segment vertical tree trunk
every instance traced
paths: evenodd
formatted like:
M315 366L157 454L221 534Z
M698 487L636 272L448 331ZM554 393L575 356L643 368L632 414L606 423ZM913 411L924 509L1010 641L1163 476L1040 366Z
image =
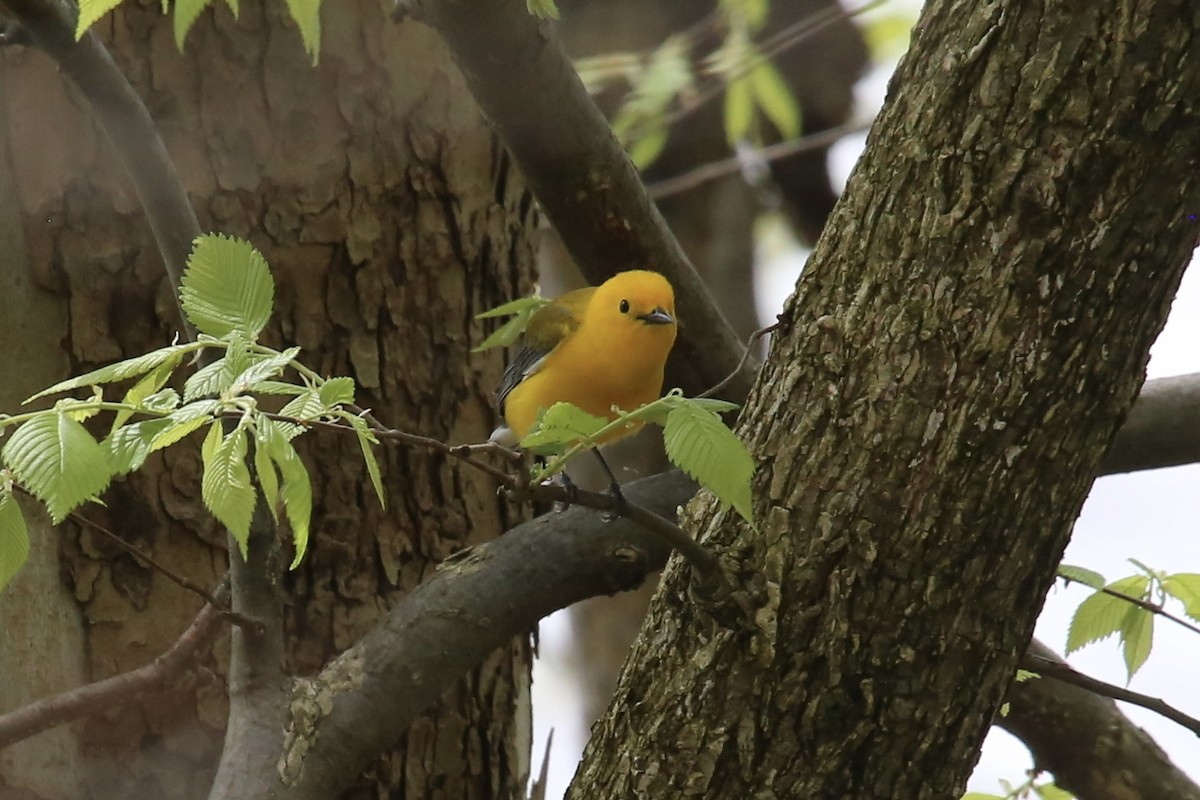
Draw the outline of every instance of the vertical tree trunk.
M492 426L490 392L502 369L498 359L470 356L483 331L473 315L528 289L533 263L525 233L532 205L433 33L420 25L389 25L386 4L361 0L325 14L320 68L312 68L282 4L244 6L236 22L222 5L202 15L180 56L157 3L128 4L98 27L159 123L205 228L247 237L266 254L278 285L272 336L278 343L302 345L304 362L326 374L350 374L359 384L359 402L390 424L451 441L481 441ZM62 342L72 372L161 345L178 329L168 283L129 185L73 88L66 88L43 53L5 53L2 87L9 136L3 157L19 199L29 279L52 312L30 322L28 347ZM310 673L363 634L392 603L456 549L500 534L512 514L485 480L425 453L389 449L381 454L389 506L379 509L352 439L313 435L302 450L317 492L311 556L289 576L289 674ZM513 796L523 788L527 768L529 646L519 641L500 651L409 732L404 749L384 758L351 797L396 791L410 797L485 798ZM79 727L79 771L39 797L77 797L76 781L93 797L203 797L220 749L227 702L219 679L153 698ZM199 607L200 601L108 543L68 522L62 535L62 563L83 619L63 646L88 653L87 675L95 680L145 663L167 647ZM199 454L187 445L170 450L83 511L198 583L213 585L226 568L223 533L199 503ZM33 679L46 663L27 659L22 676L5 669L5 682L22 688L25 701L46 690ZM62 378L69 366L38 352L38 385ZM54 591L52 570L34 598Z
M609 713L597 728L570 797L957 798L1031 628L1074 520L1106 448L1143 378L1146 358L1195 243L1200 189L1185 182L1199 164L1193 133L1200 120L1200 21L1191 5L1166 0L1095 5L1071 2L1038 7L1012 0L984 4L937 0L927 5L862 160L787 310L790 330L781 336L744 413L743 427L761 466L756 484L758 535L702 499L692 507L693 528L726 558L754 613L751 623L715 616L688 598L686 569L670 566Z

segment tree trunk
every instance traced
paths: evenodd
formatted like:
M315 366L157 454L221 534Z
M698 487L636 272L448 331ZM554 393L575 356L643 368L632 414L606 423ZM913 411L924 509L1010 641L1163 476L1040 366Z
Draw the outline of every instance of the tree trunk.
M1200 120L1200 21L1190 6L1175 2L1064 3L1038 8L1013 0L983 4L937 0L927 4L864 155L784 315L791 327L780 335L743 415L742 430L761 466L756 484L758 534L703 498L691 508L691 527L723 557L754 612L751 624L732 613L713 614L688 597L688 571L676 560L667 573L608 715L597 728L569 797L659 797L952 798L961 792L989 723L1024 647L1074 520L1108 444L1141 383L1147 355L1195 243L1200 190L1181 181L1198 167L1193 133Z
M502 363L468 354L483 334L473 315L529 289L533 262L525 231L532 223L531 203L434 34L419 24L386 25L386 4L359 1L326 14L320 68L312 68L283 5L244 6L236 22L222 5L202 15L180 56L157 3L127 4L98 28L157 120L205 228L245 236L266 254L278 285L271 339L304 347L303 361L324 374L351 374L359 384L358 402L389 423L448 441L481 441L493 425L490 396ZM165 344L179 327L169 285L128 183L74 88L67 87L46 55L31 49L4 52L0 82L5 123L3 211L27 240L23 252L4 254L30 300L15 345L29 361L4 366L27 379L6 384L3 409L63 376ZM287 575L288 675L310 674L368 630L394 601L432 572L436 563L463 546L496 536L515 519L488 481L434 456L390 448L381 452L389 509L378 508L353 440L319 433L301 440L316 492L311 553L299 570ZM62 536L60 567L79 607L55 611L57 659L27 650L5 625L3 710L78 683L80 674L95 680L147 663L172 643L202 602L113 545L69 521L61 531L35 531L38 549ZM220 653L207 664L216 676L27 743L26 748L58 748L58 774L31 779L5 762L0 797L26 789L39 798L204 796L223 742L225 657ZM508 798L522 791L527 773L529 645L518 640L499 651L408 732L405 748L385 756L348 798L395 791L411 797ZM200 504L198 448L183 444L120 483L82 513L138 545L175 571L203 585L213 586L226 569L225 534ZM62 593L55 568L29 569L30 593L5 592L0 613L43 620L48 598Z

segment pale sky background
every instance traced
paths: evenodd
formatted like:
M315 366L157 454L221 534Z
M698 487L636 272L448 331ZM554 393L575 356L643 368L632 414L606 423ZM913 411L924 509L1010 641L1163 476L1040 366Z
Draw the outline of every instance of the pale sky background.
M1153 568L1181 572L1200 572L1200 464L1098 479L1078 520L1063 562L1095 569L1111 581L1136 572L1126 559L1134 558ZM547 798L562 798L584 743L574 721L580 712L575 689L565 671L566 649L570 647L570 627L561 611L541 624L541 657L534 667L534 769L539 768L547 732L553 726L555 733ZM1200 697L1194 672L1200 651L1200 637L1164 619L1155 621L1153 652L1128 685L1132 690L1163 699L1191 716L1200 716ZM1200 372L1200 268L1193 262L1173 305L1168 324L1154 346L1148 370L1149 379ZM999 780L1020 784L1033 764L1027 750L1019 741L994 727L967 789L1003 795ZM757 301L761 319L771 320L791 292L806 254L770 247L771 255L759 264ZM1200 739L1184 728L1143 709L1122 704L1123 712L1150 733L1181 769L1200 782ZM1060 584L1049 594L1035 634L1051 648L1062 654L1071 615L1090 590L1077 585L1065 588ZM1116 638L1084 647L1068 659L1073 667L1098 679L1124 686L1127 675ZM859 114L868 116L881 104L892 64L873 71L859 86ZM834 150L830 168L835 180L843 184L866 139L861 135L843 141ZM921 5L913 0L895 0L882 9L884 14Z

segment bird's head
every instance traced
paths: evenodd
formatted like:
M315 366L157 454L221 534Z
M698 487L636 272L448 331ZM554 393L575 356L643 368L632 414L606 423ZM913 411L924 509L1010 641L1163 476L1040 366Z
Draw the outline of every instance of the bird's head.
M673 289L665 277L655 271L633 270L617 274L598 287L589 305L588 314L616 330L634 331L635 335L647 336L666 341L668 350L675 338L677 330Z

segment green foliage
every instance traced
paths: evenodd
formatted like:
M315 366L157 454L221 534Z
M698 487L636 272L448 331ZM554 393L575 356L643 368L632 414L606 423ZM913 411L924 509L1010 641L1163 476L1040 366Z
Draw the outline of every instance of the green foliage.
M0 588L4 587L27 561L29 552L29 539L26 525L16 500L12 493L11 480L0 474Z
M509 320L490 335L479 345L471 352L479 352L496 347L508 346L516 342L527 327L532 316L540 309L552 301L535 296L517 299L476 315L476 319L485 319L513 315L513 319Z
M1131 558L1139 573L1105 584L1102 575L1083 568L1064 565L1059 568L1060 577L1090 586L1096 591L1084 600L1076 610L1069 629L1066 649L1068 653L1117 633L1130 680L1152 651L1155 615L1166 612L1164 606L1170 599L1182 603L1184 615L1200 622L1200 574L1190 573L1170 574L1153 569Z
M753 460L745 446L717 415L721 412L735 409L736 405L721 400L685 398L679 390L674 390L666 396L633 411L621 413L611 421L591 415L567 403L557 403L545 412L520 445L539 454L555 457L544 468L535 470L533 480L542 480L562 470L569 459L633 424L650 423L662 426L668 458L712 493L726 506L730 506L753 526L751 484L754 468Z
M180 297L184 312L201 333L217 338L236 332L253 341L268 324L273 305L274 284L264 258L246 241L218 234L198 237L182 281Z
M0 418L0 436L9 436L0 452L0 589L24 560L28 547L25 524L12 492L19 487L43 502L56 524L81 504L103 492L112 478L139 469L153 452L177 444L207 426L201 452L204 471L200 495L208 508L229 530L244 553L259 489L277 522L282 509L291 528L295 547L294 568L307 552L313 498L311 480L292 443L314 421L342 422L357 435L371 482L382 503L384 495L379 468L372 449L378 440L366 422L347 407L355 400L355 382L347 377L323 378L300 364L298 347L278 351L257 342L272 313L274 285L262 255L245 241L215 235L198 237L183 278L181 300L186 314L202 333L198 342L172 345L104 367L54 385L29 400L60 392L91 388L89 399L63 398L53 408ZM112 413L107 436L98 442L83 423L100 413ZM211 360L182 381L182 394L169 385L202 350ZM119 402L105 401L102 385L134 380ZM276 418L259 408L259 397L290 397ZM289 371L299 377L294 383L283 379Z
M685 40L675 35L664 41L644 62L640 62L625 75L630 84L631 90L612 122L613 131L627 148L634 163L643 169L655 160L665 146L669 131L669 113L677 98L694 91L695 79Z
M1030 800L1035 797L1041 800L1074 800L1074 795L1051 782L1037 783L1034 776L1015 786L1005 781L1000 781L1005 791L1004 795L976 792L968 792L962 796L962 800Z
M310 54L314 65L318 64L320 39L320 0L285 0L289 13L299 29L306 52ZM175 0L175 12L173 27L177 48L182 52L186 37L202 12L212 4L213 0ZM100 19L119 5L123 0L80 0L75 35L77 41ZM224 0L235 18L239 17L240 7L239 0ZM164 14L169 12L170 0L162 0L161 7ZM536 0L540 2L551 2L551 0Z
M530 14L540 19L559 19L559 11L554 0L526 0L527 9Z
M1069 582L1076 582L1095 589L1099 589L1105 585L1105 577L1098 572L1082 567L1064 564L1060 564L1057 571L1059 577Z

